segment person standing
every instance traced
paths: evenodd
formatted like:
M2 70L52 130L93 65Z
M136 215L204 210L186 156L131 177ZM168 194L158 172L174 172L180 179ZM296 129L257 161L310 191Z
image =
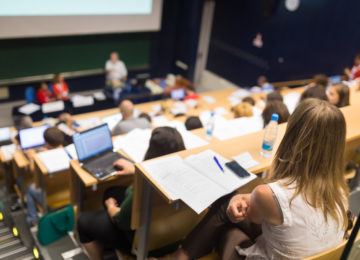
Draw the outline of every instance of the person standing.
M53 84L52 89L55 99L60 100L68 100L69 89L67 84L60 73L56 74L55 74L53 81Z
M124 85L125 85L127 77L128 72L124 62L119 59L119 56L117 52L112 52L110 55L110 59L106 62L105 66L106 74L106 85L107 89L111 91L114 99L117 100L119 99L121 90Z

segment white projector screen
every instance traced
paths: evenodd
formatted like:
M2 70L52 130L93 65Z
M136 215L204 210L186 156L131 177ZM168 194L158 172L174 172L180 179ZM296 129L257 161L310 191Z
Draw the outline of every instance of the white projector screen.
M155 31L160 29L162 9L162 0L49 0L0 0L0 39L32 37L58 36L71 35L94 34L146 31Z

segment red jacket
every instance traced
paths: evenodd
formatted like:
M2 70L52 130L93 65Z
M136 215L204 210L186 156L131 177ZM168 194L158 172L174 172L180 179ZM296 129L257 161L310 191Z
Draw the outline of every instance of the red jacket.
M64 80L63 82L59 83L54 83L52 87L53 92L54 96L57 100L67 100L68 98L69 89L68 86Z
M42 104L45 103L49 103L47 102L51 101L51 96L52 96L51 92L47 90L48 91L44 91L40 89L38 91L37 89L36 98L36 103Z

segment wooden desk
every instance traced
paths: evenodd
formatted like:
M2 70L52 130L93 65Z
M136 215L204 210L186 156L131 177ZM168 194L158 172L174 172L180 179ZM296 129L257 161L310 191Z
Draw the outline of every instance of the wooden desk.
M132 184L134 176L133 175L121 176L114 176L104 180L100 181L94 177L89 173L82 168L78 160L71 160L70 163L70 199L72 204L78 205L78 211L89 210L97 210L103 207L102 202L104 191L109 188L113 186L128 186Z
M44 214L48 213L48 208L57 208L66 205L70 203L70 169L60 171L49 174L48 171L37 155L36 153L33 157L34 163L34 180L36 187L41 189L42 198L41 207Z
M7 159L3 153L1 149L0 150L0 165L3 175L4 180L6 187L5 191L7 195L13 192L14 190L13 186L14 182L14 179L12 175L11 174L11 165L12 159Z
M19 194L17 195L21 198L22 206L24 205L26 188L29 183L32 182L32 177L29 172L29 167L30 163L28 159L22 150L19 150L14 152L13 157L13 170L14 178L19 180L20 184L19 188L17 184L13 185L15 186L15 191Z

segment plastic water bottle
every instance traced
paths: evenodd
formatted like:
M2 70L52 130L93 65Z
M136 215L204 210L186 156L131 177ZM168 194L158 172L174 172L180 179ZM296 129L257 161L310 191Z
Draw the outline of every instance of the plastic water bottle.
M272 115L271 120L267 126L266 127L263 141L261 153L261 156L266 157L270 157L274 146L275 141L277 137L278 127L278 121L279 115L275 113L273 114Z
M215 113L213 112L211 112L210 117L208 121L205 126L206 132L206 138L209 140L213 139L212 138L213 133L215 125Z

